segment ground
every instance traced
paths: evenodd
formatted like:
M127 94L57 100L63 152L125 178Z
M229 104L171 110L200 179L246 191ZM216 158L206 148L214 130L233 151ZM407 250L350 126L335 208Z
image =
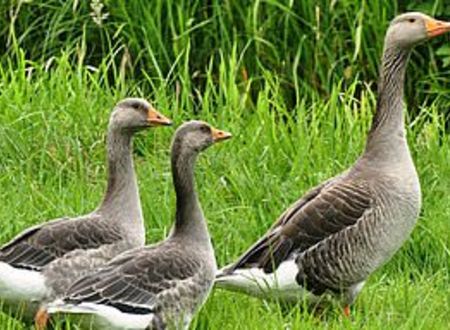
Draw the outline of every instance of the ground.
M185 120L193 118L207 121L219 128L233 133L233 139L213 147L200 156L196 171L197 187L213 240L219 265L223 265L233 260L265 231L283 210L310 188L350 166L362 151L375 104L375 95L366 87L360 87L357 96L351 92L353 87L334 86L330 96L311 103L288 106L277 93L277 82L274 77L272 83L266 85L251 103L244 89L236 87L232 81L211 81L201 93L201 98L193 100L186 93L179 96L171 86L154 90L148 97L159 111L173 119L176 127ZM71 216L91 211L100 201L105 187L105 132L109 114L114 103L124 96L143 96L139 88L117 83L106 84L102 74L76 68L61 60L48 73L38 67L27 76L26 65L0 71L0 197L3 202L0 211L0 243L6 242L22 230L33 224L64 215ZM320 319L302 310L302 302L290 309L238 294L214 290L190 328L197 329L447 329L450 322L449 266L450 256L450 136L445 131L442 110L432 104L419 109L420 115L407 117L408 138L422 186L423 206L420 218L412 236L388 264L373 274L352 308L352 318L343 318L340 308L331 308ZM148 242L159 241L169 232L174 213L174 198L169 165L169 147L174 128L160 128L139 134L135 142L135 160L146 224ZM26 329L4 314L0 314L1 329Z

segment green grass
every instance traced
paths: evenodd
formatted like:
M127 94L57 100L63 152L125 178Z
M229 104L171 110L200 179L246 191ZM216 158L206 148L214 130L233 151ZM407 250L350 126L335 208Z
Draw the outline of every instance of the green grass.
M212 66L205 69L205 87L199 92L189 79L181 81L179 90L167 83L148 77L132 82L110 74L118 69L105 58L95 70L72 64L73 53L64 53L56 58L48 70L44 63L27 61L23 53L18 52L0 68L0 197L3 202L0 211L0 241L5 242L30 225L64 215L75 215L90 211L99 203L105 186L105 131L110 111L116 101L129 95L151 98L159 110L173 119L177 125L190 118L203 119L234 134L234 139L208 149L200 158L196 171L198 189L213 240L219 265L223 265L235 258L266 230L282 211L308 189L352 164L362 150L375 104L375 96L369 87L357 78L350 85L341 80L331 85L329 97L309 102L300 102L294 107L282 96L283 80L267 69L259 79L240 80L238 52L222 55L217 68ZM352 320L343 319L338 308L331 308L323 318L319 319L298 308L286 311L275 303L267 303L241 295L215 290L193 324L191 329L446 329L450 323L450 235L450 136L445 131L445 121L441 102L418 108L419 115L407 118L409 141L422 184L423 208L419 222L411 238L389 263L372 276L354 306ZM169 170L169 147L174 128L160 128L139 135L135 141L135 157L149 243L162 239L171 227L174 211L174 197ZM0 326L8 330L25 328L4 314L0 314ZM263 81L257 95L248 95L252 85Z
M443 18L450 12L450 3L445 0L412 0L408 1L352 0L241 0L188 0L89 0L47 0L43 1L13 0L0 2L0 43L5 51L0 53L0 62L5 62L21 48L25 50L27 59L52 65L54 58L61 56L61 50L73 52L72 62L96 66L105 61L118 68L110 74L139 80L152 77L152 87L163 81L172 88L178 83L190 91L194 85L196 90L205 91L209 80L205 68L211 67L215 73L219 70L222 56L237 53L236 72L238 81L242 81L242 71L255 80L249 89L251 99L255 101L259 92L264 90L264 73L268 69L279 78L280 91L287 105L295 108L305 101L309 104L332 94L336 83L352 85L354 80L373 82L377 75L384 33L390 19L400 12L418 10ZM406 91L414 114L419 104L436 102L449 103L448 88L441 82L448 79L450 57L449 36L415 51ZM104 5L100 11L94 9L99 2ZM199 95L192 93L194 99Z

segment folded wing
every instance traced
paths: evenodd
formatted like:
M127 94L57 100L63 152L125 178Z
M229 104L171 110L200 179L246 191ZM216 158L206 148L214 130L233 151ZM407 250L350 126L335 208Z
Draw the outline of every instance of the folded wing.
M76 219L61 219L41 225L33 227L23 232L11 241L0 248L0 262L4 262L15 267L39 271L50 262L62 256L71 251L78 249L88 249L115 242L121 239L119 232L110 226L106 229L106 224L93 218L86 218Z
M99 271L80 280L71 287L64 299L65 302L70 304L91 303L104 305L113 307L125 313L140 314L157 313L161 307L160 296L166 301L171 300L176 301L180 294L180 287L184 286L184 291L200 268L197 260L187 260L185 255L180 258L176 249L160 249L148 247L135 249L121 255Z
M367 182L361 181L342 180L338 179L322 185L312 190L282 214L273 227L232 266L225 271L230 273L239 268L262 268L267 274L272 272L295 251L300 253L334 234L354 225L371 207L370 189Z

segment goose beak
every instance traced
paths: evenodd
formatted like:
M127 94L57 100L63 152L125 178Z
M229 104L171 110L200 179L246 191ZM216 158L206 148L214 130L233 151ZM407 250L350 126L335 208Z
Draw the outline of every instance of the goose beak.
M150 124L150 126L168 126L172 125L172 121L154 109L155 108L150 107L148 110L147 120Z
M428 19L425 23L428 37L431 38L435 37L450 31L450 22L448 22L432 19Z
M232 137L232 134L228 132L212 128L212 133L213 141L215 142L219 142L225 140L226 140Z

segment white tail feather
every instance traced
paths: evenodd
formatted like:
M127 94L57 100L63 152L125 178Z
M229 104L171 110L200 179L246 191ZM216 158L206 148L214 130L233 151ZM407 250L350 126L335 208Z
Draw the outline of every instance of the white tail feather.
M85 315L90 320L83 320L88 324L95 329L133 329L137 330L142 329L146 329L150 324L154 316L153 314L134 314L121 312L117 308L105 305L92 303L69 304L59 300L47 305L47 310L49 314L64 314Z
M46 306L46 308L48 313L51 314L60 314L58 313L67 314L95 314L96 310L94 308L87 306L83 305L65 304L62 300L58 300Z
M45 284L45 278L40 272L36 271L16 268L4 262L0 262L0 298L8 300L17 300L40 301L46 296L48 289Z
M232 291L242 292L252 296L267 299L281 299L289 301L297 301L304 298L315 300L316 297L299 285L296 280L296 276L298 272L298 267L293 260L287 260L280 264L276 271L272 273L265 273L261 268L237 269L232 273L226 276L221 269L217 274L215 282L215 287L223 288Z

